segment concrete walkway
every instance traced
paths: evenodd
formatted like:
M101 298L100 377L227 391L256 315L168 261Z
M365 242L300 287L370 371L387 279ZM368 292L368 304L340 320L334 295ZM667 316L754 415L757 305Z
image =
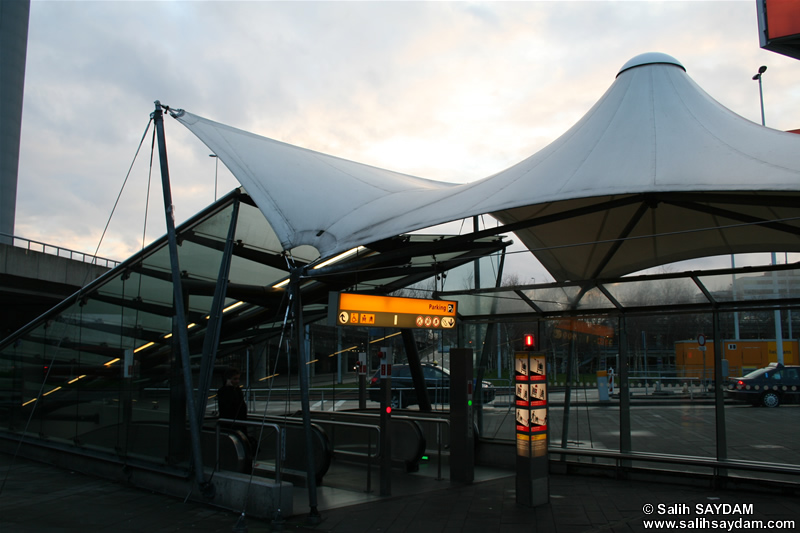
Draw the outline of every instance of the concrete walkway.
M515 499L515 476L511 473L498 473L490 479L467 485L456 485L446 481L426 485L418 492L398 490L397 495L355 505L330 500L319 511L319 524L313 524L308 521L309 507L295 504L295 516L285 518L282 524L245 517L197 503L188 502L30 461L0 453L0 533L84 533L88 532L145 533L190 531L203 532L237 532L306 531L347 533L388 532L432 533L437 532L544 532L571 533L596 531L615 532L670 531L680 527L647 528L647 519L695 521L688 531L758 531L751 521L761 521L766 529L770 521L787 521L795 523L772 523L770 529L796 531L800 528L800 500L795 497L764 493L722 491L662 483L630 482L595 477L550 475L550 503L533 509L518 506ZM712 521L729 522L712 527Z

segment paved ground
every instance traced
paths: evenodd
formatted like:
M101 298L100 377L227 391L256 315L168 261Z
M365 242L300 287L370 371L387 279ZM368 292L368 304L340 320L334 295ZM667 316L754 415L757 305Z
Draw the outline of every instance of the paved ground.
M793 524L772 524L771 529L797 531L800 526L800 500L794 497L762 493L730 492L659 483L629 482L591 477L554 475L550 477L550 503L533 509L517 506L514 475L466 485L454 485L444 481L435 490L374 500L369 503L320 510L320 524L309 524L307 507L295 506L296 516L286 518L283 524L275 524L223 511L200 504L188 502L22 459L0 453L0 533L167 532L189 531L204 532L238 532L305 531L350 533L373 532L505 532L509 531L573 533L595 531L623 532L670 531L679 527L647 528L646 520L684 520L684 531L758 531L750 521L793 521ZM729 522L713 527L712 520ZM672 512L660 515L659 506Z

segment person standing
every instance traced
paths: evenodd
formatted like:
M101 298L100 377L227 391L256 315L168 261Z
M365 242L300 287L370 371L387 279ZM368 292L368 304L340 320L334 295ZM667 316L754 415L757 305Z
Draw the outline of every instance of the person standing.
M248 409L240 383L240 372L234 368L227 368L224 375L225 383L218 391L217 394L218 410L220 419L228 419L236 421L247 421ZM239 431L245 439L250 452L253 453L255 442L251 435L247 425L233 422L226 422L221 426L234 430Z
M240 373L237 369L229 368L224 374L225 384L217 391L219 418L235 420L247 420L247 406L240 383Z

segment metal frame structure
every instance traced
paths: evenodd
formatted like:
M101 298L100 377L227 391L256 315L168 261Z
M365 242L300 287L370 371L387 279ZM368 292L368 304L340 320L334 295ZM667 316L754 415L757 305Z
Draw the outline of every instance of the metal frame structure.
M536 321L569 318L617 318L619 334L619 374L620 390L619 399L620 433L619 452L605 452L617 459L618 466L630 466L633 458L637 457L633 450L631 435L631 402L627 387L629 381L628 318L658 314L710 313L714 339L721 339L720 314L728 313L800 308L800 283L789 286L787 280L786 295L775 294L770 297L753 299L735 291L726 292L710 287L709 281L722 278L733 281L738 276L775 276L780 273L796 276L800 282L800 263L641 275L612 279L562 282L495 288L436 292L435 297L459 301L462 322L494 325L498 323ZM627 304L613 294L626 285L659 282L683 282L695 286L697 290L692 301L672 303L659 301L648 304ZM705 464L714 464L716 476L725 475L725 465L733 467L728 460L723 387L714 387L716 457L714 461L699 461ZM552 450L556 453L563 451L562 460L571 455L604 456L593 450L575 450L567 447L572 379L569 373L575 356L574 341L570 341L561 447ZM723 342L714 342L714 383L723 383ZM490 305L466 304L470 299L491 301L492 313L477 312L470 314L468 308L486 308ZM493 346L488 330L484 346ZM509 312L497 312L498 305L510 308ZM592 294L594 302L590 304L583 300ZM670 462L665 457L657 457L655 461ZM553 296L561 295L561 300L554 301ZM774 472L785 472L779 468Z

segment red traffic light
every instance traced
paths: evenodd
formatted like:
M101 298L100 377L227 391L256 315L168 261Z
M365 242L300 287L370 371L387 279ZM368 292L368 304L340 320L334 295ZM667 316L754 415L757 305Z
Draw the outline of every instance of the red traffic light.
M531 350L535 348L535 338L533 334L525 334L524 337L524 348L527 350Z
M386 408L386 412L387 414L391 414L392 409L391 406L387 406Z

